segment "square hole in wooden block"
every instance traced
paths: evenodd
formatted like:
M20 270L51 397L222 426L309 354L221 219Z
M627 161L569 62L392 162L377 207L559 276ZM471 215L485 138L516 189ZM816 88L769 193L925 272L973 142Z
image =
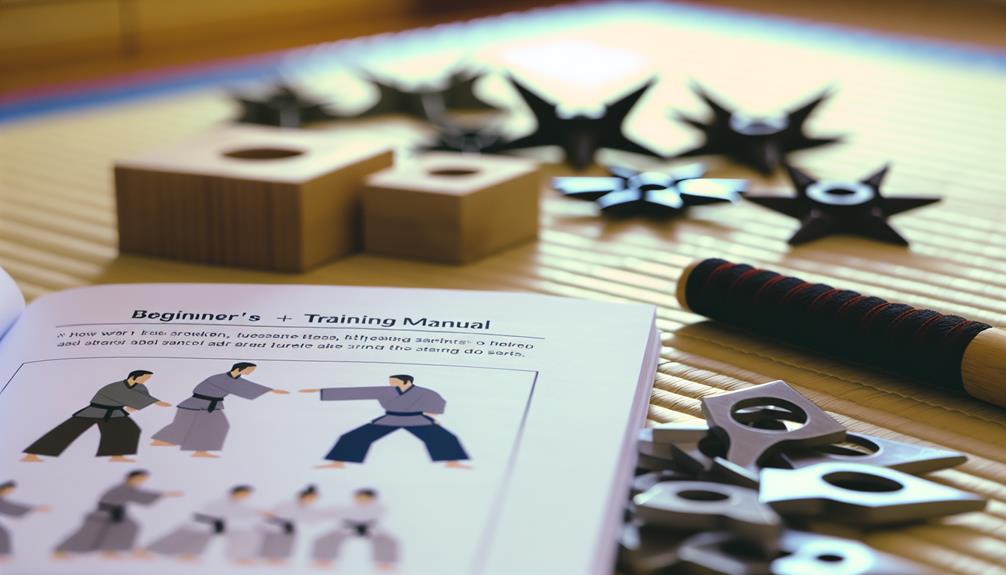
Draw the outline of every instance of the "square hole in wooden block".
M406 163L370 176L367 180L364 195L364 242L366 251L379 254L455 263L467 263L537 237L539 221L539 181L537 163L524 159L444 152L426 154Z
M299 272L360 249L360 198L364 177L393 165L393 155L387 144L358 133L324 133L261 127L236 126L210 131L176 145L115 163L120 249L124 252L215 264Z

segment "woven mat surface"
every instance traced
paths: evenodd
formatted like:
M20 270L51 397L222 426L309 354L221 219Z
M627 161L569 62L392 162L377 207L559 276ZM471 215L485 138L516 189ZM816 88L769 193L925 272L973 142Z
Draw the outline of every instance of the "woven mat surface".
M544 186L541 240L463 268L358 255L302 275L284 275L118 255L110 163L115 159L225 123L235 111L219 87L174 92L0 125L0 264L14 276L29 299L53 291L92 283L181 281L348 284L529 291L593 299L648 302L658 306L664 348L648 415L652 421L686 421L701 416L700 397L778 379L789 382L853 430L961 451L970 457L964 466L930 475L935 481L981 494L991 500L986 511L898 529L843 533L863 539L873 546L932 566L937 572L981 575L1006 572L1006 411L963 397L953 397L916 386L913 382L743 334L680 309L672 294L681 269L695 258L722 257L998 325L1006 323L1006 115L1006 58L974 56L848 32L769 25L746 27L739 17L652 8L653 14L619 15L605 8L550 11L461 26L477 61L512 68L554 97L596 102L611 98L657 69L663 79L629 118L629 133L667 153L693 145L696 135L668 118L670 108L704 116L703 105L687 90L688 79L700 80L728 101L754 112L793 106L829 84L836 93L809 124L813 133L847 133L845 143L795 155L794 162L813 173L831 178L860 179L890 160L892 168L884 189L888 195L943 195L944 202L892 218L892 222L912 244L909 249L848 237L832 237L794 249L785 244L797 222L749 203L692 209L689 216L664 223L599 220L589 204L563 199ZM422 136L422 127L401 119L384 119L344 128L380 132L405 143ZM444 30L383 38L367 45L416 50L417 43L445 53ZM710 160L713 175L751 178L755 190L790 193L782 177L762 178L724 161ZM516 102L498 77L482 86L498 103ZM517 105L510 124L514 131L530 129L531 121ZM304 76L339 83L338 73L320 67ZM577 51L584 57L578 66L548 67ZM545 175L567 174L566 167L547 165ZM641 161L612 153L601 160Z

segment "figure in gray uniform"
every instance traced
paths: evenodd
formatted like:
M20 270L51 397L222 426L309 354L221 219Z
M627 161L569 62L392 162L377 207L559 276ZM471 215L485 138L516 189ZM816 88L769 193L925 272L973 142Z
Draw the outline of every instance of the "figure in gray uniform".
M360 489L353 494L353 504L334 511L333 515L341 522L339 526L319 537L313 545L312 556L318 568L327 568L331 566L346 540L358 538L368 540L372 547L372 558L380 570L392 570L399 559L399 546L397 540L381 528L379 524L386 510L377 502L377 492L372 489Z
M385 410L385 414L360 427L343 434L325 458L331 462L317 467L326 468L342 468L346 462L363 463L372 443L399 429L404 429L424 443L432 460L436 462L447 462L447 467L468 467L461 463L470 458L455 435L438 424L433 416L442 414L447 403L439 394L431 389L416 386L412 375L398 374L389 377L389 386L312 389L300 390L305 393L320 392L321 401L336 401L370 399L377 400Z
M264 514L245 504L254 492L253 487L246 485L232 487L226 497L209 503L198 511L187 521L171 532L159 538L147 547L148 551L158 554L176 558L183 561L195 561L201 556L212 541L219 538L226 541L226 553L229 559L238 564L245 565L253 563L261 546L261 533L257 528L257 523Z
M145 470L136 470L128 473L123 482L102 493L95 510L86 515L82 526L60 543L53 552L57 558L64 558L71 554L98 552L109 558L117 557L119 553L133 550L140 530L139 524L127 514L129 504L150 505L165 497L181 497L181 492L165 492L141 489L149 478L149 472Z
M36 506L19 503L10 500L9 496L16 490L17 486L16 482L12 481L7 481L0 484L0 517L10 517L19 518L34 512L47 512L49 509L45 506ZM0 562L4 561L10 557L12 553L12 546L10 533L4 525L0 522Z
M230 427L229 421L224 413L224 400L229 394L248 399L255 399L267 393L288 394L285 390L271 388L251 381L245 378L256 370L256 364L246 362L240 362L233 365L229 372L214 375L207 378L195 387L191 397L179 403L173 422L159 431L153 437L152 446L178 446L183 451L193 451L193 457L214 458L220 457L209 452L222 450Z
M153 404L163 407L170 407L169 403L163 402L152 396L145 384L153 374L150 370L136 370L129 373L126 379L109 384L101 388L93 397L88 406L76 412L68 419L47 433L23 451L27 454L20 460L26 462L42 462L41 456L57 457L92 426L97 425L100 435L97 457L109 456L111 462L134 462L126 456L136 454L141 431L129 414Z
M319 510L316 504L320 496L316 486L310 485L298 493L296 498L281 505L268 514L265 523L262 527L263 535L259 556L268 562L274 564L281 564L289 560L293 553L297 537L301 528L305 524L321 520L330 516L327 512Z

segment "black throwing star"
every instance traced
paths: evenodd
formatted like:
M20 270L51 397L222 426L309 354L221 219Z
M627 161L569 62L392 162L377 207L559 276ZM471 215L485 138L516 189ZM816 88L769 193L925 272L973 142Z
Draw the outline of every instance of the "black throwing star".
M233 94L234 99L241 105L241 113L235 122L291 128L299 128L308 123L334 119L338 117L328 111L326 104L303 95L288 84L280 83L270 88L260 96L248 94Z
M483 76L461 72L453 72L446 77L440 86L424 85L409 89L397 84L382 80L368 74L367 78L378 91L378 97L375 103L362 112L349 115L353 117L359 117L389 114L404 114L428 121L439 122L445 121L447 112L453 110L496 110L496 108L477 97L474 92L474 85Z
M432 141L422 146L421 149L433 151L449 151L474 154L479 154L490 151L504 139L501 132L490 126L473 126L450 121L436 122L437 131Z
M713 154L721 154L767 175L775 171L785 160L789 152L821 146L839 141L841 137L812 137L805 134L804 129L805 122L817 107L831 95L827 90L807 103L793 110L774 116L755 117L731 111L718 102L699 86L695 85L693 89L712 111L713 116L708 124L681 113L676 114L679 120L703 132L706 140L699 146L677 154L677 158Z
M690 206L718 203L734 203L747 184L744 180L704 178L705 168L701 163L686 166L667 172L643 172L621 167L609 167L610 177L558 177L552 179L552 187L566 196L595 202L604 214L618 216L644 215L654 217L665 217L679 213Z
M908 242L887 222L887 217L940 201L938 197L883 197L880 193L881 183L889 168L885 166L872 175L858 182L816 180L811 176L788 164L784 165L797 192L797 197L759 196L744 196L749 200L773 210L801 220L802 226L788 241L793 245L801 244L833 234L850 234L863 236L886 242L907 246Z
M499 151L542 146L558 146L563 149L567 163L579 171L592 164L597 150L603 148L619 150L657 157L662 157L658 153L627 138L622 131L624 120L636 103L653 84L654 80L649 81L634 91L594 113L571 111L557 104L547 101L512 77L509 79L533 113L537 123L535 131L530 134L502 144L494 148Z

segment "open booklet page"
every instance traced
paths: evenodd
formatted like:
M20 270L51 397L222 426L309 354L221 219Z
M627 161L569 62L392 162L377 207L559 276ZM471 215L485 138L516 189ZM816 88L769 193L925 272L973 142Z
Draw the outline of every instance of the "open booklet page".
M201 572L364 573L379 571L422 574L596 573L608 571L631 462L635 433L643 418L657 355L653 308L520 294L307 286L131 285L87 288L49 295L31 304L0 345L0 571L15 573L184 573L196 566Z
M0 267L0 337L2 337L8 329L20 315L24 308L24 299L13 279Z

